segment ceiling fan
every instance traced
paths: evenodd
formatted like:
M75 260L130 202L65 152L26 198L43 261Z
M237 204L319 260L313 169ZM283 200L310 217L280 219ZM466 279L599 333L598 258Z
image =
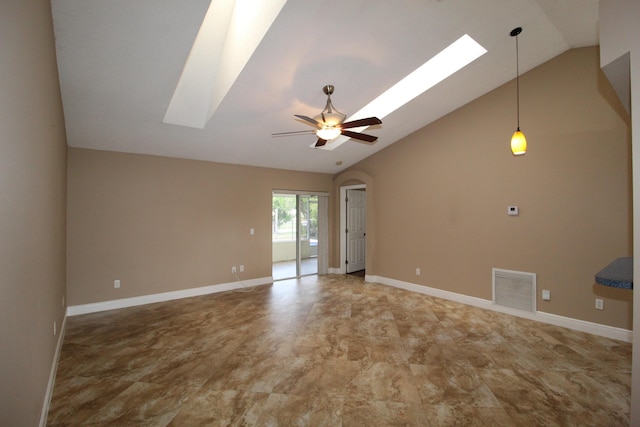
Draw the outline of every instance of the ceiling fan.
M325 145L328 141L336 138L341 135L351 138L359 142L367 144L374 144L379 137L348 130L348 129L381 124L381 120L376 117L372 117L345 122L346 115L338 111L332 104L331 99L334 89L334 85L327 85L323 87L323 91L328 97L324 110L318 115L313 118L302 115L296 115L294 116L315 127L316 130L275 133L271 136L278 136L308 133L316 133L318 139L314 147L320 147Z

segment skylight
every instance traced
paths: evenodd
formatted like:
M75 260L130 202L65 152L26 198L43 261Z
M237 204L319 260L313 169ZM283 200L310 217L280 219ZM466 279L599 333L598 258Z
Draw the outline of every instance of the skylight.
M372 116L382 119L394 111L463 68L488 51L468 35L465 34L414 71L408 75L360 110L347 119L350 121ZM348 137L340 136L322 148L332 150L348 140ZM365 127L350 130L357 131L363 131Z
M164 123L200 128L203 129L224 98L279 13L287 0L274 0L267 2L260 0L212 0L197 35L163 120Z

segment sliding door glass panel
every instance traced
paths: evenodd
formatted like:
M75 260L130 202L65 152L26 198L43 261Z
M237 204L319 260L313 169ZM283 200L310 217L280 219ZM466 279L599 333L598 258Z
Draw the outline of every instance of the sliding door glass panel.
M310 195L284 194L274 193L272 201L272 260L273 266L272 275L274 280L278 280L316 274L318 269L318 197Z
M299 262L300 267L299 269L300 275L310 275L318 273L318 196L313 196L303 195L299 197L299 241L298 240L300 257Z
M274 280L296 277L298 275L297 268L297 196L294 194L278 194L274 193L272 197L272 261L273 265L272 274Z

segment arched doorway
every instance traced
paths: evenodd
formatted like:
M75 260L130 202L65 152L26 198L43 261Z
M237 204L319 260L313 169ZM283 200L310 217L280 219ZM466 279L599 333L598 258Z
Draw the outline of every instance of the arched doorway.
M340 253L341 265L344 266L345 273L353 273L366 271L366 185L364 184L341 186L340 231Z
M341 274L347 273L347 234L345 231L347 228L347 211L348 205L346 199L347 191L354 190L364 191L366 195L364 210L364 221L366 225L366 235L364 241L364 265L363 267L366 271L366 276L372 276L375 270L374 262L375 256L375 213L373 208L374 204L374 182L373 178L365 173L358 171L347 171L337 176L334 180L335 207L334 212L335 227L333 248L332 265L339 268L332 268L330 272Z

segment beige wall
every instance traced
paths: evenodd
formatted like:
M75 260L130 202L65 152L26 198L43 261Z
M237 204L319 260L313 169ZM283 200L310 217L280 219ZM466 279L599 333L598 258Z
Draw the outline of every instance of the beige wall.
M510 82L350 168L371 176L375 189L368 188L368 197L373 196L375 217L367 217L367 236L375 232L375 255L367 260L367 270L376 275L491 300L491 267L538 273L538 290L551 290L551 301L538 300L538 310L568 317L629 329L632 325L632 292L594 285L594 274L617 257L631 255L631 191L629 118L599 69L598 48L572 50L521 76L521 127L528 139L530 148L526 156L514 158L509 151L509 139L515 128L515 82ZM594 297L605 298L605 311L594 310ZM507 215L508 205L519 205L520 215L514 218ZM421 276L415 276L415 268L421 268Z
M62 300L65 293L65 207L66 145L56 64L50 6L48 1L23 0L0 2L0 273L0 426L35 426L40 419L58 338L53 332L54 321L59 335L64 316Z
M69 305L93 303L232 282L231 266L243 264L246 268L240 279L271 277L271 197L273 189L330 192L332 175L288 171L178 159L69 148L68 257L68 293ZM121 280L121 289L115 289L112 282L117 279ZM250 235L250 228L255 228L255 235Z

